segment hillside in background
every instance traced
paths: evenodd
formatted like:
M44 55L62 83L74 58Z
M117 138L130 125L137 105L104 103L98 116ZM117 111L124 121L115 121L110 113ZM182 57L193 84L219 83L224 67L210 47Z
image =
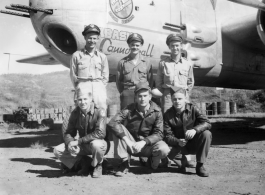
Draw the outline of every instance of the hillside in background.
M73 88L69 76L69 71L64 71L58 72L40 75L20 74L12 74L0 75L0 112L5 113L10 112L20 106L26 106L36 108L42 108L63 107L73 105ZM221 91L217 91L215 88L205 87L194 87L191 96L192 102L208 102L229 101L233 101L237 102L241 112L261 112L265 106L263 106L263 102L265 102L265 94L263 90L255 90L257 91L249 90L225 89ZM119 104L119 94L114 83L109 83L107 87L108 100L108 104Z

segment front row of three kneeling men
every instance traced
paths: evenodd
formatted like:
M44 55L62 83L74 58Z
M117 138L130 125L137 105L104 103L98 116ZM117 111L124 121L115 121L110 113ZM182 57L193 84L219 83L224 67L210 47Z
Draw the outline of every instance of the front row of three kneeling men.
M179 154L183 154L181 160L182 164L180 170L181 172L185 172L186 154L196 154L196 174L203 177L209 176L203 165L205 163L210 146L212 138L210 131L211 126L209 120L194 106L186 101L186 90L181 88L171 87L171 95L173 106L163 115L160 108L151 100L151 90L147 83L141 83L136 84L135 93L135 103L129 105L113 117L109 123L107 128L113 139L115 149L122 162L114 174L117 176L122 176L129 171L129 167L128 156L147 157L147 166L153 170L157 169L161 159L165 159L167 157L172 160ZM78 102L78 106L71 114L67 130L64 135L65 142L54 149L55 156L59 159L66 168L70 169L74 168L76 163L81 161L81 170L78 172L88 171L87 162L82 164L83 156L92 155L92 160L90 168L92 171L92 177L100 177L102 174L102 165L104 156L107 151L107 143L104 139L106 138L106 118L104 109L97 108L92 102L91 94L82 89L77 89ZM80 138L77 140L74 139L78 131Z

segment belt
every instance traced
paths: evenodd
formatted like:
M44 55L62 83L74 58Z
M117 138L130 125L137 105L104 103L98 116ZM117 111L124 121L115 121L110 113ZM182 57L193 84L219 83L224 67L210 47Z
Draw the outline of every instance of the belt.
M124 85L124 90L135 90L135 86L125 87Z

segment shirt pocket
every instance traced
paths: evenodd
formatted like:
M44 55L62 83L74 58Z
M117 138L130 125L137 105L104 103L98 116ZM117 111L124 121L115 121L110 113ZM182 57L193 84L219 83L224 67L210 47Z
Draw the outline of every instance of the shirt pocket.
M84 78L88 77L88 66L87 65L83 65L82 62L79 62L78 65L78 69L77 67L78 71L78 77L86 77Z
M130 73L130 71L131 73L134 67L133 65L128 64L124 64L124 72L123 70L124 75L126 75Z
M102 74L102 70L103 68L101 63L97 63L95 66L95 73L96 77L99 77L97 78L101 77Z
M178 79L179 77L179 82L182 86L183 85L187 86L188 75L188 71L186 70L180 70L179 72Z
M147 80L147 68L144 66L139 66L138 70L139 80L141 82L146 82Z

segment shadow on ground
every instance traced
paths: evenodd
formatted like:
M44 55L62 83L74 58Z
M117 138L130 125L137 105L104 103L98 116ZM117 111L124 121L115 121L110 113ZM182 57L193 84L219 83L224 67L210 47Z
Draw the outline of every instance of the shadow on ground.
M259 119L253 118L246 118L240 117L238 118L228 118L215 121L217 122L212 122L212 127L211 131L213 135L212 145L222 145L241 144L245 144L250 142L259 141L264 141L265 139L265 119L257 118ZM230 120L234 120L235 121L230 121Z
M45 131L27 132L23 132L23 130L20 131L22 132L17 132L13 135L16 136L20 136L22 135L24 137L18 137L6 139L1 139L0 142L0 148L29 148L31 144L33 144L37 142L44 144L46 147L50 147L58 145L61 143L61 134L60 136L61 130L49 130Z
M213 135L212 145L220 145L241 144L245 144L250 142L259 141L265 141L265 119L259 118L258 119L254 118L245 118L241 117L239 118L233 118L223 119L212 123L212 127L211 131ZM52 147L61 144L61 130L59 129L57 130L52 130L28 132L23 132L23 130L13 135L18 136L24 135L22 137L13 138L5 139L0 139L0 148L25 148L30 147L31 143L35 143L38 141L48 147L47 152L52 152ZM232 122L231 119L236 120ZM230 121L225 121L229 119Z
M11 158L10 160L14 162L22 162L29 163L33 165L44 166L48 166L52 168L58 168L59 170L60 166L58 162L56 162L56 159L52 159L38 158Z

